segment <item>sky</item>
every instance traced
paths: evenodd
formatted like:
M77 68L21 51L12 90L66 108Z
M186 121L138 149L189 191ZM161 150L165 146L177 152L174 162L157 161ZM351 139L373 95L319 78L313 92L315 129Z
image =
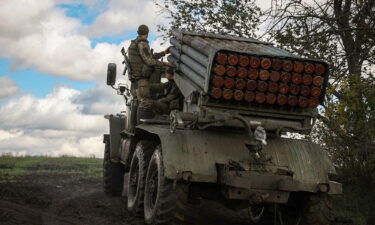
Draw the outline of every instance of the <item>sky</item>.
M147 24L150 28L150 44L157 52L165 49L166 45L160 46L162 41L156 30L156 24L168 23L167 19L160 15L152 0L1 0L0 11L0 153L10 153L22 155L39 155L58 156L65 155L102 157L103 153L102 135L108 132L108 123L102 115L120 112L124 107L123 99L105 85L107 63L112 62L117 63L118 71L122 71L120 48L129 46L131 40L136 37L136 28L141 24ZM268 1L258 0L266 5Z

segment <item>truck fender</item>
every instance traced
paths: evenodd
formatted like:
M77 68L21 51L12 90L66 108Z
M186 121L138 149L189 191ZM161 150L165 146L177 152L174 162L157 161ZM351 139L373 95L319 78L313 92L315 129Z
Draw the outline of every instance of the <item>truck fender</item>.
M173 133L170 132L169 126L145 124L137 125L137 133L146 132L157 136L160 142L162 148L163 160L165 170L164 173L167 178L172 179L179 179L188 174L193 175L188 179L195 182L206 182L217 183L217 172L216 165L220 163L225 165L231 161L239 162L244 168L249 169L249 153L244 144L246 136L242 134L232 135L226 135L222 132L193 130L177 130Z
M248 137L240 133L228 133L220 131L206 130L177 130L173 133L170 132L169 126L161 125L142 124L137 126L138 132L146 132L149 134L157 136L161 144L166 177L170 179L178 179L185 178L186 174L191 182L202 182L217 183L218 177L217 166L221 164L230 164L234 162L247 171L254 170L256 164L249 151L244 144ZM283 171L287 171L299 185L299 190L304 191L317 192L317 184L326 184L330 183L327 175L336 173L334 166L330 161L326 153L316 144L307 141L295 139L277 137L267 139L268 144L264 146L262 153L270 160L265 166L266 171L270 173L277 174Z

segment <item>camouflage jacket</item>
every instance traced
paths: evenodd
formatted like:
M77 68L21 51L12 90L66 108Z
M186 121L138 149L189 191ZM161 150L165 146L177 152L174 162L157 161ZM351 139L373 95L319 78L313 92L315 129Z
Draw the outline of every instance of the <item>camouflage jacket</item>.
M166 55L164 52L156 53L152 53L148 43L148 39L138 37L132 41L128 49L129 58L132 69L132 74L130 74L130 79L141 77L149 77L153 70L154 66L163 66L163 62L156 60Z
M156 53L152 53L147 40L145 41L139 41L138 44L138 49L141 57L146 65L151 66L163 66L163 64L162 62L157 60L158 59L164 56L165 56L165 54L164 52Z

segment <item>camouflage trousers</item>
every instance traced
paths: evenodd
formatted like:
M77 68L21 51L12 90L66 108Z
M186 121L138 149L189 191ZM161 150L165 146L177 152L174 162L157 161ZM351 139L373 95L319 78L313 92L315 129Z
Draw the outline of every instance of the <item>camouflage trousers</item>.
M160 115L164 114L168 114L170 113L170 109L169 104L164 103L159 101L154 101L153 110L154 113Z
M160 115L163 114L169 114L170 110L169 108L169 104L163 102L152 100L151 95L150 83L148 79L138 79L137 84L138 88L136 89L136 93L138 101L139 101L139 106L137 107L141 108L145 110L149 110L155 113Z
M141 79L137 80L137 87L136 92L137 98L139 102L139 106L137 107L147 110L151 110L153 105L153 101L151 98L150 87L150 83L148 79Z

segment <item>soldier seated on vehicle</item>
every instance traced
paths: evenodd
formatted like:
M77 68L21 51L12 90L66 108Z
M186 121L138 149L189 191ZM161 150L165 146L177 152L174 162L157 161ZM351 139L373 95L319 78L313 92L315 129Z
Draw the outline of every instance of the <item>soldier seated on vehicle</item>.
M174 79L174 69L169 67L166 71L166 77L169 81L165 83L155 84L151 84L150 87L151 92L155 92L163 94L162 95L162 97L155 101L154 100L153 108L153 112L160 115L163 114L168 114L173 110L180 110L181 104L180 104L183 96L177 85L175 84Z

